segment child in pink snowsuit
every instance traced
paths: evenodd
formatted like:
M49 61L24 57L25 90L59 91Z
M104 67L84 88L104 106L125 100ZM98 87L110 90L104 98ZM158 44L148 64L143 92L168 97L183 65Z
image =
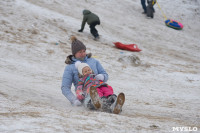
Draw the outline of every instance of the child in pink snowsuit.
M106 83L101 80L97 80L95 76L96 76L93 72L91 68L90 68L88 64L79 62L77 62L75 63L77 70L78 68L79 75L80 77L77 88L76 89L76 95L79 100L83 102L86 107L88 107L88 102L90 101L89 90L91 86L94 86L96 88L100 98L107 98L112 95L113 95L113 88Z

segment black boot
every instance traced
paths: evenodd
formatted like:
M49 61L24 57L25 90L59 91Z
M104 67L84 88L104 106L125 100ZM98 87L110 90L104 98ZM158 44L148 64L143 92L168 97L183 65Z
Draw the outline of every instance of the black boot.
M94 104L93 106L91 99L90 101L89 99L89 101L86 106L87 106L87 108L91 110L95 110Z
M110 104L108 102L108 98L104 96L102 98L101 96L102 106L102 111L109 112L110 112Z
M109 108L109 112L111 113L112 112L111 105L116 101L117 97L114 93L113 95L108 96L108 100L107 101Z
M110 105L114 103L117 98L117 95L113 94L113 95L108 96L108 101L110 104Z

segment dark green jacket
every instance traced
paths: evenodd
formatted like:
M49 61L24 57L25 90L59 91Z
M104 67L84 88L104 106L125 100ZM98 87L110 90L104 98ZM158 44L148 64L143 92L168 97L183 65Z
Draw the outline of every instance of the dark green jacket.
M85 26L86 21L88 25L90 25L95 22L100 22L99 17L95 14L88 10L84 10L83 13L84 17L83 15L82 27L81 25L81 30L83 30Z

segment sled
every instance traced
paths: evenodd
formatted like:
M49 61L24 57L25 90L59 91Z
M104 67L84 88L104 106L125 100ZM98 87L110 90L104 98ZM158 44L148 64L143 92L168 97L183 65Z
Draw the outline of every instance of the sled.
M159 2L156 2L163 15L165 19L165 23L166 25L167 26L174 29L179 30L183 29L183 24L177 21L171 19L167 19L166 15L165 15L160 6L158 3Z
M183 24L177 21L169 19L168 18L165 22L166 26L170 27L174 29L181 30L183 28Z
M140 50L136 44L124 44L120 42L114 42L115 46L120 49L125 50L136 52L142 51L141 50L141 48Z

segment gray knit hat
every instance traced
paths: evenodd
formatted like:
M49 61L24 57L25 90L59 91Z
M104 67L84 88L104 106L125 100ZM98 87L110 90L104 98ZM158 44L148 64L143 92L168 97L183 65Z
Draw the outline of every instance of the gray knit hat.
M86 46L74 36L71 36L72 45L71 43L72 56L73 55L74 55L79 51L84 49L85 50L86 50Z

